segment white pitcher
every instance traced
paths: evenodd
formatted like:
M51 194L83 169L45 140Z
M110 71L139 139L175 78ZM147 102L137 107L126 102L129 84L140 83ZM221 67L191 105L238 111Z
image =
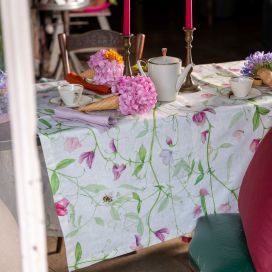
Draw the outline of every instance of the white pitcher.
M151 58L147 61L148 67L148 75L154 83L156 89L157 95L157 100L163 102L170 102L175 100L178 92L182 85L187 75L191 68L192 68L193 64L189 64L183 70L182 65L182 60L178 58L174 57L167 56L164 54L163 56ZM141 75L146 76L143 70L141 65L141 61L137 61L137 65ZM167 51L162 50L163 53Z

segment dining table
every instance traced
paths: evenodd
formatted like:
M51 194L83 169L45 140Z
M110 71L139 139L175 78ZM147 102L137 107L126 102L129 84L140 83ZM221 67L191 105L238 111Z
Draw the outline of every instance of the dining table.
M159 102L150 112L140 115L122 116L118 110L89 113L96 118L106 120L103 124L84 120L61 119L55 115L60 106L52 103L52 99L58 97L57 87L64 82L52 81L37 84L37 112L38 128L37 133L40 146L40 157L42 162L45 203L48 233L62 234L64 238L69 272L81 268L193 232L198 217L213 213L237 213L239 189L245 172L260 142L272 125L272 90L266 86L254 87L248 97L242 98L235 97L230 90L229 81L231 77L239 76L244 61L204 64L194 66L192 77L199 85L201 90L193 93L179 93L175 101L167 103ZM13 200L9 197L6 201L12 205ZM0 159L4 156L2 149L10 149L2 147ZM5 194L2 189L0 197Z

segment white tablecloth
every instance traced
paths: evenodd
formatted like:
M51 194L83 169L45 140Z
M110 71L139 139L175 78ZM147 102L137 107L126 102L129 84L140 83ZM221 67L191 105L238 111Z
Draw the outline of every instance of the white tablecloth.
M237 212L237 199L240 185L247 167L260 141L272 124L272 94L263 92L262 96L249 100L233 100L220 94L221 87L227 87L230 76L238 75L242 62L224 64L195 66L194 75L201 83L203 91L192 94L180 94L175 102L158 105L153 111L141 116L120 117L115 127L104 131L78 124L55 122L52 118L52 105L48 104L48 96L55 96L57 92L39 93L39 133L55 203L65 240L69 270L81 268L103 260L127 253L138 248L152 245L192 231L199 216L209 213Z

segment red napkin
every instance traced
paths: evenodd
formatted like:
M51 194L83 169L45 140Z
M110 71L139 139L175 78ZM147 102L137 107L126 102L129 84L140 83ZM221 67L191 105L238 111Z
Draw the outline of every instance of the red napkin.
M65 78L65 80L72 84L79 84L83 86L84 88L96 93L100 95L104 95L112 93L111 92L111 87L108 85L98 85L87 82L87 81L75 73L71 72L72 73L67 74Z

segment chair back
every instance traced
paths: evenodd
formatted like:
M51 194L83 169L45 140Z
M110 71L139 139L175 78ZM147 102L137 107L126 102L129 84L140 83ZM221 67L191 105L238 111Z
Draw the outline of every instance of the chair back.
M112 48L116 50L122 55L124 50L123 45L123 40L122 35L118 32L110 30L94 30L81 34L66 35L64 32L58 35L60 49L64 72L64 76L71 72L69 57L74 58L73 54L78 53L82 53L95 52L101 49L107 49ZM144 46L145 38L145 34L138 34L132 36L131 41L131 50L130 48L131 56L131 63L135 63L142 58ZM78 73L82 71L76 71Z

